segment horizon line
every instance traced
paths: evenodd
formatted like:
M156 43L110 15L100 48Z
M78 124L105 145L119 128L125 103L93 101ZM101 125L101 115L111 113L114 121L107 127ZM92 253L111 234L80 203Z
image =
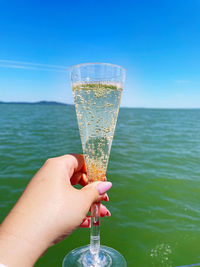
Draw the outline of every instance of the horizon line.
M6 101L0 100L0 104L40 104L38 103L43 104L49 104L66 105L73 105L74 107L74 104L67 103L58 101L44 100L32 101L34 102L28 101ZM200 109L200 107L144 107L128 106L120 106L120 108L125 108L142 109Z

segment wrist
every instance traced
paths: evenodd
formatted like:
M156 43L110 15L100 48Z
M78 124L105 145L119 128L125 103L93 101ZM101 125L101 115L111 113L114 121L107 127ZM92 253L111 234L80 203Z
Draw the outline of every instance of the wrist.
M33 223L31 224L27 217L17 212L12 211L7 217L2 224L0 228L0 262L8 267L12 266L13 267L29 267L33 266L37 260L48 247L46 244L42 243L40 239L38 240L35 230L37 227L36 225L33 229Z
M6 266L9 267L16 267L20 266L23 267L30 267L34 265L35 261L30 252L32 250L32 246L27 242L10 233L2 231L0 231L0 262Z

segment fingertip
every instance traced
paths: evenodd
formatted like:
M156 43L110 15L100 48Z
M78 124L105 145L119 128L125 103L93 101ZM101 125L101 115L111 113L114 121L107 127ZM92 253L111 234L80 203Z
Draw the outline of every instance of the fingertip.
M88 183L87 175L84 173L82 173L80 181L79 180L80 185L84 186L83 187L87 185Z
M109 200L109 198L106 192L101 198L100 201L103 201L108 202Z
M100 182L97 186L98 191L100 195L102 195L108 191L112 186L112 183L110 182Z
M84 161L82 169L82 170L85 174L87 171L87 170L86 166L85 161ZM84 155L83 158L84 160Z
M100 204L100 216L102 217L106 217L104 216L108 217L112 215L111 214L109 210L108 211L107 207L102 204Z
M91 224L91 220L90 217L86 217L80 225L81 228L90 228Z
M104 201L108 202L109 201L109 197L108 196L106 192Z
M71 180L71 185L75 185L79 183L81 179L82 175L81 172L78 172L76 173L71 177L70 182Z
M107 217L110 217L111 215L110 211L108 210L106 214Z
M90 203L90 206L93 202L97 201L97 202L101 201L103 196L106 192L108 190L111 188L112 184L111 182L103 182L98 181L90 183L81 189L81 191L84 195L85 200L87 200L88 206ZM109 200L107 199L109 198L105 197L106 200Z

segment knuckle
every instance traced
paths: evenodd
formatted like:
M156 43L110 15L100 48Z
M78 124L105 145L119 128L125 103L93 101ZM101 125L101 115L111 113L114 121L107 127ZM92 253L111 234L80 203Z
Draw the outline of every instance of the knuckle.
M55 158L48 158L45 162L46 165L53 164L51 163L55 161Z

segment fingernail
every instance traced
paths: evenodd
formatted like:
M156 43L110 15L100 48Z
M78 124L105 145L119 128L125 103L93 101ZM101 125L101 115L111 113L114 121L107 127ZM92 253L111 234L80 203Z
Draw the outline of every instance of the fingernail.
M85 218L81 224L80 227L85 228L91 227L90 226L90 222L91 222L89 218Z
M104 199L104 201L108 202L109 200L109 198L107 194L105 194Z
M112 183L110 182L102 182L98 184L97 188L100 195L104 194L105 192L109 190L112 186Z
M111 215L110 211L107 211L106 216L109 216L107 217L111 216Z

